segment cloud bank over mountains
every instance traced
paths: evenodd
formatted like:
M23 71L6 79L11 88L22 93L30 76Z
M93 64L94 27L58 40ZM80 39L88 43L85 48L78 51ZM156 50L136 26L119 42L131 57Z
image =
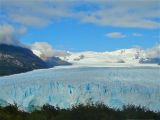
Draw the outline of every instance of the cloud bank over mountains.
M8 24L0 24L0 44L14 45L18 46L22 46L22 44L19 40L19 37L26 32L26 29L24 27L18 28L17 29L12 26Z
M157 45L152 48L147 49L146 54L148 58L160 58L160 44L158 45Z
M65 57L67 54L67 52L66 51L58 50L54 49L49 43L45 42L36 42L31 45L31 49L33 52L35 54L40 57L44 60L50 57L56 56L59 57L63 57L61 56Z

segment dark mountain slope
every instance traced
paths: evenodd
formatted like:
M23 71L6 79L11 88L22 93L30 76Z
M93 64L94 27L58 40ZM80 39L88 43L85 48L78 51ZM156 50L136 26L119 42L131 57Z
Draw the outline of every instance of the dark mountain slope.
M160 66L160 58L150 58L146 59L141 59L139 62L142 64L147 64L145 63L154 64L159 64Z
M32 51L26 48L25 48L14 46L2 44L0 44L0 76L7 75L9 75L19 73L30 71L35 69L39 69L48 68L48 65L38 57L32 53Z
M50 67L62 65L72 65L72 64L66 61L59 59L61 58L55 57L52 57L48 58L45 60L46 64Z

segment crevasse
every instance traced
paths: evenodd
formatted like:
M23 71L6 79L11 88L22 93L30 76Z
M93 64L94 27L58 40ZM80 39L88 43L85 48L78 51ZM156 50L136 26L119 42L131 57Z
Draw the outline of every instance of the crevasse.
M157 67L126 67L120 68L122 67L116 68L108 67L78 67L76 68L68 68L66 69L62 68L56 69L52 68L52 69L37 70L26 73L18 74L4 77L0 77L0 105L3 106L7 105L9 103L14 104L12 103L17 103L20 108L26 110L30 110L31 107L36 106L41 106L46 103L63 108L67 108L80 103L86 103L89 99L93 102L102 102L107 105L111 107L120 108L124 105L131 104L144 106L152 110L156 111L160 111L160 69Z

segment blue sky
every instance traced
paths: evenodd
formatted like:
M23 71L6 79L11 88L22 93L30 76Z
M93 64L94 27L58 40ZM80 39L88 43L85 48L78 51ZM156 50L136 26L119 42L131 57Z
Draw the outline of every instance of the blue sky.
M98 1L96 0L93 2L89 0L85 2L81 0L72 0L69 2L62 0L60 2L54 1L48 1L40 0L36 3L31 0L30 1L24 0L22 3L18 0L14 0L15 2L11 4L11 0L0 0L1 6L0 18L1 18L0 24L10 35L14 34L18 40L25 44L32 44L35 42L47 42L51 45L56 49L66 50L73 51L110 51L125 48L129 48L133 47L138 46L145 48L149 48L159 43L160 37L159 29L160 25L160 12L158 6L159 0L146 0L145 2L142 0L136 0L135 2L128 0L124 0L116 1L112 2L108 0L104 1ZM3 32L3 35L9 35L7 34ZM9 27L5 29L5 26ZM11 39L13 39L13 35L12 35ZM12 27L12 31L10 30Z
M53 45L54 48L61 49L75 51L84 51L88 50L97 51L111 51L117 49L125 48L129 48L137 46L142 46L140 47L148 48L153 46L158 43L158 30L156 29L150 29L152 30L145 29L127 28L123 28L104 26L98 26L93 24L89 24L87 23L83 24L73 20L68 20L66 21L58 22L47 27L38 29L33 28L29 30L29 32L22 37L22 41L28 44L31 44L37 41L37 40L41 41L45 41ZM126 37L122 38L114 38L108 37L107 38L106 33L114 32L112 31L120 32L126 35ZM143 35L141 36L134 36L133 33L138 33Z

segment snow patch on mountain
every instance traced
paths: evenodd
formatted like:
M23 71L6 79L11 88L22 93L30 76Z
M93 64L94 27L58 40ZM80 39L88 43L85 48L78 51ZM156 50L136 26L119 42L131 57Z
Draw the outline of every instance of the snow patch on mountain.
M41 43L38 43L38 49L37 46L32 48L33 53L42 58L43 59L47 59L48 53L55 53L50 55L50 56L54 56L58 57L63 60L73 64L88 65L97 65L101 64L105 65L110 63L136 64L142 64L147 63L156 64L160 64L160 45L158 45L148 49L143 49L139 47L132 48L128 49L122 49L109 52L108 51L104 52L87 51L81 52L58 51L58 50L49 49L49 51L46 50L48 49L41 47L39 48L39 44L42 46L43 46ZM51 46L50 47L51 49Z
M122 63L135 64L139 63L139 60L143 58L146 58L146 54L144 50L137 48L133 48L129 49L123 49L111 52L95 52L91 51L83 52L70 52L68 56L62 57L60 58L66 60L69 62L76 64L99 64L116 63Z

